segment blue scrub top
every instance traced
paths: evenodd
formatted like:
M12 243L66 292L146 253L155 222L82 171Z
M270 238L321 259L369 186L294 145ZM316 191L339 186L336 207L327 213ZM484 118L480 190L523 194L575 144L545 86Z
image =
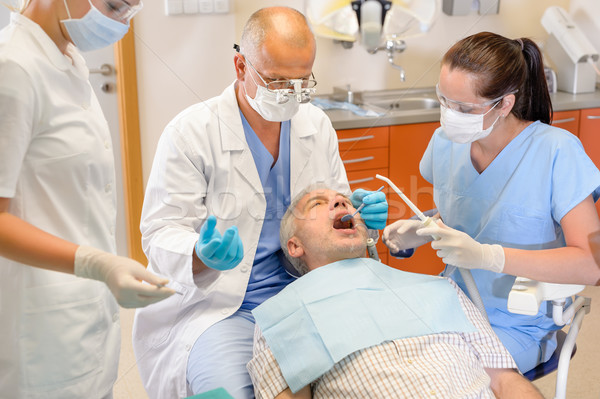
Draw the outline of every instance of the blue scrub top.
M504 148L487 168L480 174L474 169L470 154L470 144L456 144L447 139L440 127L434 134L420 163L421 175L434 186L434 201L445 224L468 234L480 243L499 244L504 247L537 250L566 246L560 223L562 217L591 194L595 201L600 194L600 172L586 154L578 138L565 130L544 124L538 121L528 126ZM507 297L515 278L509 275L474 269L472 273L486 308L492 326L501 339L506 336L514 340L519 348L512 347L502 340L518 362L516 352L541 341L552 331L559 328L551 320L551 306L542 305L537 316L526 316L509 313L507 309ZM545 361L555 351L552 341L540 360ZM458 272L451 276L466 291L465 286Z
M252 153L263 188L266 200L266 212L246 293L240 309L251 310L269 298L277 293L295 279L286 273L278 258L278 252L280 248L279 233L281 219L290 203L290 121L282 122L280 132L279 157L273 166L273 157L263 144L240 111L246 140Z

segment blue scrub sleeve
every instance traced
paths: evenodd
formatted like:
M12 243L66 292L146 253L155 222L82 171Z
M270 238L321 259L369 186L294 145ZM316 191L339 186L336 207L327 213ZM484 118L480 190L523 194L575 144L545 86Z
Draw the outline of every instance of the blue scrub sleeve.
M422 176L425 180L431 184L433 184L433 149L435 138L436 140L437 132L442 128L438 128L434 133L431 138L425 151L420 162L420 172Z
M571 210L591 194L596 202L600 194L600 172L593 162L586 154L581 143L578 138L572 135L564 135L559 142L556 151L552 171L552 207L554 219L558 222Z

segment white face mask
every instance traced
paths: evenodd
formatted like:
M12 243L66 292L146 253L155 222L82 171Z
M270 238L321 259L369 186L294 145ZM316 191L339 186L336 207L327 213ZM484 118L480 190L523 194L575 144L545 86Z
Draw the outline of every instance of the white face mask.
M294 100L290 100L282 104L277 102L277 93L269 91L266 87L257 84L254 78L249 72L249 74L257 89L254 99L249 96L244 88L246 99L252 108L267 121L276 122L281 122L289 120L297 113L300 104Z
M486 137L490 134L499 118L500 114L488 129L483 129L484 117L502 101L498 101L490 110L483 114L469 114L453 110L443 105L440 106L441 113L440 122L445 136L450 140L456 143L464 144L473 142Z
M115 20L103 14L90 2L91 9L81 18L72 20L66 1L64 0L69 19L61 20L65 27L74 45L82 51L91 51L106 47L120 40L129 31L129 24L125 24Z

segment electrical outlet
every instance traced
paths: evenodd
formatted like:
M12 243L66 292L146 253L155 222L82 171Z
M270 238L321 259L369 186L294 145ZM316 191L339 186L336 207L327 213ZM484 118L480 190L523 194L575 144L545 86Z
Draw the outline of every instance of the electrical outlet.
M165 15L169 16L173 15L182 14L183 12L183 0L165 0Z
M217 13L228 13L229 11L229 0L214 0L214 12Z
M214 11L214 7L213 0L199 0L199 12L202 13L211 13Z

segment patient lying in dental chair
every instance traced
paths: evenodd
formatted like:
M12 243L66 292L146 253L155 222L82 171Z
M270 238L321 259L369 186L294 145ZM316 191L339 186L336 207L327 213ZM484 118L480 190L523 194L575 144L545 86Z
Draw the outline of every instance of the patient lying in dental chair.
M514 361L476 308L454 283L443 278L400 271L365 257L367 232L358 218L351 223L340 223L341 217L354 211L351 202L342 194L323 188L306 190L295 198L282 220L280 239L286 256L302 276L279 293L253 311L256 322L253 359L247 365L254 385L256 398L376 398L412 397L459 398L543 398L534 386L517 372Z

